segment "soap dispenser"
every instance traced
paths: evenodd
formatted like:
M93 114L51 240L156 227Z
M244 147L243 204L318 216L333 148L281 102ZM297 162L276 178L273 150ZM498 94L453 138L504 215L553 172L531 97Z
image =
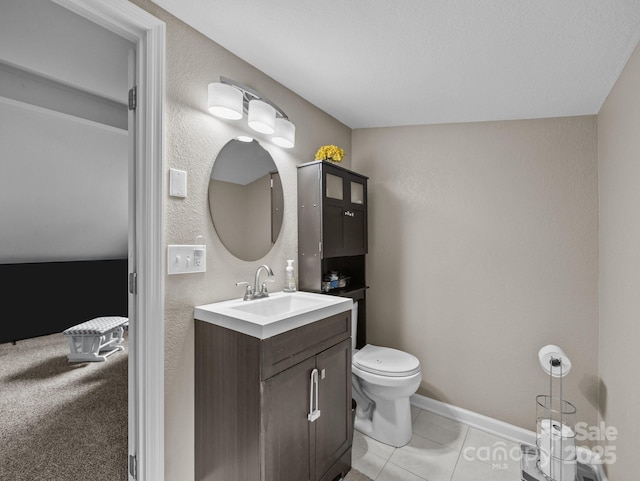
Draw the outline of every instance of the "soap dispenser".
M284 292L296 292L296 285L294 273L293 260L287 260L286 274L285 285L283 289Z

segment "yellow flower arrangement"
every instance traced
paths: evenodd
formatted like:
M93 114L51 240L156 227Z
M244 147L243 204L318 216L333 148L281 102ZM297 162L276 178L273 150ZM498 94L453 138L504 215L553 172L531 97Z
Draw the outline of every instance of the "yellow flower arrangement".
M315 160L328 160L336 162L341 162L344 157L344 150L336 145L326 145L319 148L315 156Z

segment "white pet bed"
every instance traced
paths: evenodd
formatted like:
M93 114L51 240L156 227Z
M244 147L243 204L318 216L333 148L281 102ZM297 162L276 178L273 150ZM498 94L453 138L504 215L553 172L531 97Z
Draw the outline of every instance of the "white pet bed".
M71 353L68 356L69 362L101 362L106 361L107 357L116 352L125 350L122 345L124 329L128 326L128 318L117 316L108 316L95 318L67 329L62 333L67 337Z

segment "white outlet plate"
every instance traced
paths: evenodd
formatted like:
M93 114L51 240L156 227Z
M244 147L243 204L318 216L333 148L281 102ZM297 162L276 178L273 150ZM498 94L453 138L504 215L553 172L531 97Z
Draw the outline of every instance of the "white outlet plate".
M168 252L167 265L168 275L177 274L206 272L206 245L168 245L167 254Z

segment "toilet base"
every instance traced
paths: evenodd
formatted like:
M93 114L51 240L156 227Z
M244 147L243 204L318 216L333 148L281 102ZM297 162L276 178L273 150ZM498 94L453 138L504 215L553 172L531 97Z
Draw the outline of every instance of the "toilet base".
M411 440L412 434L412 425L411 412L409 398L400 398L402 399L390 400L377 399L373 408L373 412L370 418L356 415L355 424L355 429L366 435L383 443L395 447L401 447L407 444Z

